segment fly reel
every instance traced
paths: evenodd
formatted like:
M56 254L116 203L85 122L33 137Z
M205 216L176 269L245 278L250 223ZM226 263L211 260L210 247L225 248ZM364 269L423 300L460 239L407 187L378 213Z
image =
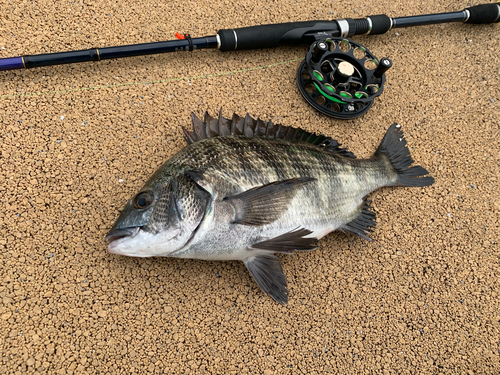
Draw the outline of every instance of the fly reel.
M307 102L320 112L328 116L339 119L351 119L363 115L372 106L374 99L382 93L385 80L385 72L392 66L392 62L387 58L383 58L379 61L370 51L363 46L351 40L344 38L327 38L313 43L299 68L297 78L299 90Z

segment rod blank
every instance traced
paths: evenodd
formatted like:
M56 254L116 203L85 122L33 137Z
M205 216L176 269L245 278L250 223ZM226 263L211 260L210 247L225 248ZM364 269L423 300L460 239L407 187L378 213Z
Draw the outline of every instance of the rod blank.
M498 23L500 19L500 0L498 3L477 5L458 12L443 13L395 18L390 18L386 15L376 15L361 19L347 19L328 21L309 21L264 25L233 29L219 30L216 36L209 36L197 38L188 37L184 39L140 44L44 54L5 58L0 59L0 71L93 61L198 49L216 48L224 52L232 50L269 48L286 45L311 44L319 36L326 35L348 37L353 35L370 34L383 34L393 28L416 26L453 22L460 22L477 24Z

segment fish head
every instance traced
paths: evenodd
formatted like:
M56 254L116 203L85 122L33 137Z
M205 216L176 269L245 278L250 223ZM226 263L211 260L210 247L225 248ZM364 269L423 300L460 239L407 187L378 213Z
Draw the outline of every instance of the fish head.
M169 256L186 246L195 233L204 216L210 195L187 176L180 175L175 177L163 178L163 182L155 184L148 182L135 197L129 200L111 229L107 234L105 238L108 243L108 251L113 254L137 257Z

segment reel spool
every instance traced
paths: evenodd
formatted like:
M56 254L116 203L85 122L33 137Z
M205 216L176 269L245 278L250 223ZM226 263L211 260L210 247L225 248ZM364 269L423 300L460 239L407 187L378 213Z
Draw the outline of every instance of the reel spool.
M351 40L344 38L327 38L313 43L299 68L297 76L298 86L302 95L309 104L322 113L328 116L339 119L353 119L366 113L373 103L375 98L382 93L385 80L385 72L392 67L392 62L387 58L383 58L379 61L370 51L363 46Z

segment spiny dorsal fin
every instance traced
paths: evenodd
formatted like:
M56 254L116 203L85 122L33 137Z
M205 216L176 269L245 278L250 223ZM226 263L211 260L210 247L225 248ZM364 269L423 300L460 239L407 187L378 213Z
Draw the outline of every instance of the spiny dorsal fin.
M191 114L193 125L193 131L189 132L183 127L183 129L187 143L190 144L205 139L220 136L236 135L234 136L244 135L248 137L260 137L272 139L281 139L293 142L303 142L315 145L323 148L327 151L334 152L342 156L355 158L354 154L346 149L340 147L341 144L329 137L308 132L300 128L296 128L279 124L274 124L270 121L267 122L260 119L255 120L247 113L245 117L241 117L234 113L231 120L222 116L222 109L220 109L218 118L212 118L206 111L202 122L194 113Z

